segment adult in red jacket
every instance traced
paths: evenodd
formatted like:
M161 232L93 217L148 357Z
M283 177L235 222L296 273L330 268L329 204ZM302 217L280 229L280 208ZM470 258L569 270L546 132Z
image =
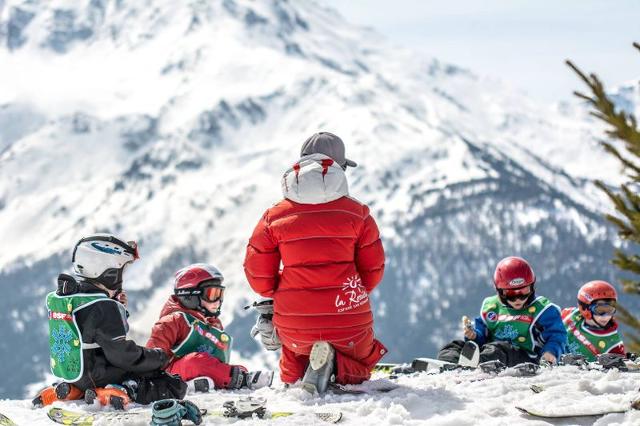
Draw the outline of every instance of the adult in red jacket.
M344 145L341 139L331 133L323 132L311 136L303 146L300 160L282 177L283 200L267 210L255 228L248 245L244 264L245 274L254 291L274 301L273 324L282 343L280 365L282 382L292 383L302 378L309 364L309 355L315 342L328 342L335 351L334 368L335 381L342 384L356 384L368 379L372 368L386 352L386 348L374 337L373 318L368 295L382 279L384 270L384 253L377 226L367 206L350 197L345 173L346 167L357 165L344 157Z

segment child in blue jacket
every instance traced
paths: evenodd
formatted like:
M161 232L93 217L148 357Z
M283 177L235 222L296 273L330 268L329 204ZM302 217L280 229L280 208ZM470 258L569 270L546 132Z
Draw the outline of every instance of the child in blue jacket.
M497 294L483 300L480 316L475 319L475 323L464 327L465 340L473 340L480 348L480 362L492 361L496 360L509 367L525 362L537 362L541 360L555 364L565 349L567 342L567 333L562 321L559 307L551 303L545 296L535 296L535 275L531 267L524 259L517 257L507 257L499 262L494 273L494 282ZM457 340L450 343L440 350L437 359L457 363L465 341Z

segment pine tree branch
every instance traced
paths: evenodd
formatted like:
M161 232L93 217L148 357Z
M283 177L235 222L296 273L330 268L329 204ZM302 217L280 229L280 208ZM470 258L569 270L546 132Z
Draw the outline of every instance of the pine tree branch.
M618 318L633 329L640 331L640 320L637 318L623 306L619 303L617 306Z
M635 156L640 158L640 133L637 128L637 123L635 117L622 111L616 111L615 105L607 96L604 86L597 76L591 73L589 77L570 61L568 59L566 63L580 78L589 88L592 93L591 97L579 92L574 92L578 97L586 101L596 110L589 113L603 122L609 124L610 128L606 130L606 134L610 137L624 142L625 149ZM623 167L628 166L619 154L615 157L622 161ZM632 168L639 174L638 165Z
M601 181L595 181L595 185L606 194L618 214L606 214L606 219L616 226L620 238L640 245L640 196L637 190L640 184L640 131L635 117L621 109L616 110L616 106L607 94L604 85L595 74L586 74L570 61L565 62L589 88L590 96L577 91L573 93L591 108L590 114L608 125L604 132L611 141L599 141L605 152L619 161L625 174L631 181L620 186L619 190L615 192ZM640 320L619 304L618 308L620 321L630 327L632 332L625 335L625 345L628 349L636 352L640 351ZM640 277L640 255L627 254L617 249L611 262L622 270ZM623 278L623 291L630 293L640 294L640 281ZM640 43L633 43L633 47L640 51ZM613 143L620 140L621 144Z
M640 176L640 167L631 161L623 157L620 153L610 142L600 141L600 145L604 148L604 150L612 155L618 159L622 164L624 168L629 169L635 173L635 176L631 175L629 176L636 181L638 179L634 178Z
M623 285L623 291L626 293L636 294L640 294L640 282L631 280L623 279L621 281Z
M640 274L640 257L636 255L629 256L625 254L620 250L616 250L612 263L618 266L619 268L636 274Z

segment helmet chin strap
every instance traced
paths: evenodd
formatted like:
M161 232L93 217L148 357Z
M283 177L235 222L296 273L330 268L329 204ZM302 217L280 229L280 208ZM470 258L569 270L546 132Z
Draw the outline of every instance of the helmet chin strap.
M220 314L220 305L218 308L215 312L212 312L202 306L202 300L200 300L198 310L206 316L204 317L215 317L217 318Z
M611 321L611 317L607 322L607 323L603 325L599 323L596 319L596 316L592 314L592 319L591 317L592 322L596 324L597 327L601 329L605 329Z
M103 283L97 280L88 278L83 278L84 281L103 291L107 291L112 299L122 292L122 283L118 283L120 284L115 288L114 289L110 288ZM113 296L111 296L112 291L113 292Z

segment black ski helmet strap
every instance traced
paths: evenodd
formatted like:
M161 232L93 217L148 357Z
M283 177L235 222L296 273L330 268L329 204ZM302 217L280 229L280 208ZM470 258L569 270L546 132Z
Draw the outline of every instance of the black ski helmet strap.
M97 241L102 241L117 244L122 247L125 252L130 254L135 257L137 256L137 248L133 247L128 243L121 240L111 235L92 235L94 236L85 237L78 241L74 248L72 255L72 262L74 262L77 250L80 244L84 242Z
M111 268L107 269L99 276L93 279L102 284L106 287L111 290L121 290L122 286L123 277L123 271L124 267L120 268Z

